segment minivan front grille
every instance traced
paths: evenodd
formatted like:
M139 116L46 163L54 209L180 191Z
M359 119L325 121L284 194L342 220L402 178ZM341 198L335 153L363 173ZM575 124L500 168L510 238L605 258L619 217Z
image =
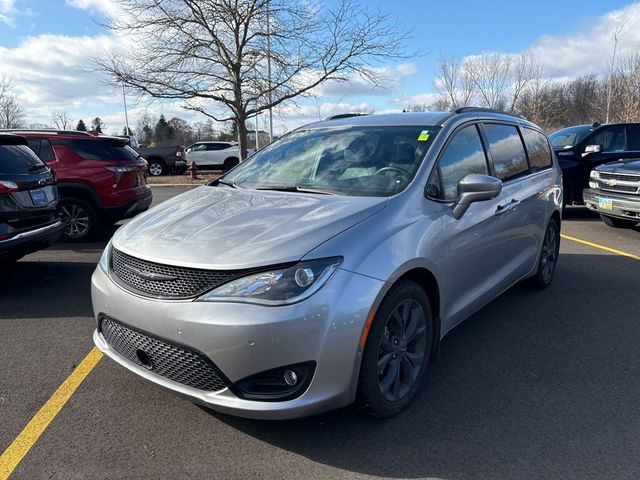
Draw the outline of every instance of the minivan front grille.
M186 299L193 298L233 279L258 271L260 269L226 270L211 270L174 266L147 261L126 254L114 248L111 255L111 268L112 278L119 284L125 288L141 295L154 298L173 299Z
M227 387L222 374L208 357L201 353L184 346L177 345L132 329L108 317L103 317L100 322L100 332L110 347L126 359L159 375L181 384L204 391L219 391Z

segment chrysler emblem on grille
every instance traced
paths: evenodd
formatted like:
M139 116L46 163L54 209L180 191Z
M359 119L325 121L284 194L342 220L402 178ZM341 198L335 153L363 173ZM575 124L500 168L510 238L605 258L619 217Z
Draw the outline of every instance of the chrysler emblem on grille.
M129 265L124 265L124 268L146 281L164 282L176 280L178 277L167 275L151 272L144 271Z

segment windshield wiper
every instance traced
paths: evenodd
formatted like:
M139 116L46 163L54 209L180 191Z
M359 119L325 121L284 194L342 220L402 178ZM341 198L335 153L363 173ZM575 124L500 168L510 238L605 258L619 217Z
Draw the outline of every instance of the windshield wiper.
M228 186L232 188L245 188L235 182L231 181L227 181L223 179L219 179L215 181L219 184L222 184L226 186Z
M28 172L33 172L41 170L45 168L48 168L47 165L43 164L38 165L37 163L36 165L29 166L28 168Z
M277 185L273 186L257 187L256 190L280 191L287 192L294 192L309 193L329 195L338 195L338 193L334 191L310 187L306 187L297 185Z

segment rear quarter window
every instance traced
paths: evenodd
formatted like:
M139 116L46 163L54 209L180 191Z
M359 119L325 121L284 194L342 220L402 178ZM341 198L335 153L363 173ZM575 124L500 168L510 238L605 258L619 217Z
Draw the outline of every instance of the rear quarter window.
M532 172L538 171L552 166L552 159L549 144L545 136L541 133L528 128L522 128L521 130L527 151Z
M22 145L0 145L0 174L18 175L30 173L45 168L45 164L41 161L31 149Z
M103 139L99 140L89 139L65 139L63 140L55 140L54 144L68 147L81 157L87 160L104 161L131 161L136 159L138 155L135 151L124 142L115 141L110 139Z

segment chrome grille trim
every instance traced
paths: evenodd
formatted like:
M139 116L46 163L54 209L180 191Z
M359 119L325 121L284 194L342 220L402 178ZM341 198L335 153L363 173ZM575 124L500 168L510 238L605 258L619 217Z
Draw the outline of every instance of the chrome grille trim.
M128 327L121 323L109 317L101 317L99 324L99 330L105 340L111 348L128 360L159 375L181 384L204 391L218 391L227 387L228 381L211 360L202 353L185 346L179 345ZM150 360L151 366L145 365L139 360L138 350L142 350Z
M189 299L194 298L233 279L264 270L264 268L257 268L237 270L210 270L176 266L157 263L144 260L131 256L113 248L111 253L110 270L113 279L124 288L142 296L161 299Z
M640 175L626 174L620 174L604 172L599 172L599 178L606 180L614 180L630 182L640 182Z

